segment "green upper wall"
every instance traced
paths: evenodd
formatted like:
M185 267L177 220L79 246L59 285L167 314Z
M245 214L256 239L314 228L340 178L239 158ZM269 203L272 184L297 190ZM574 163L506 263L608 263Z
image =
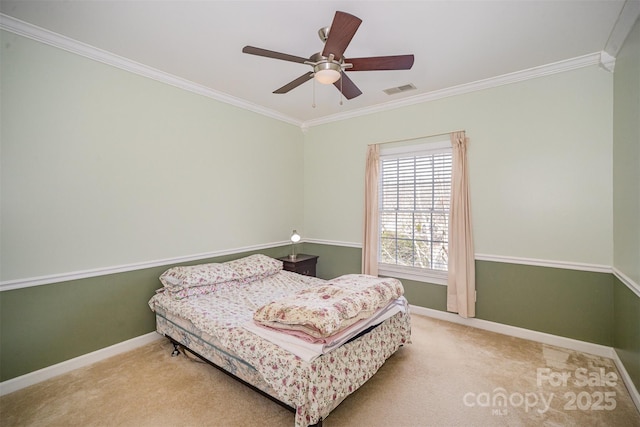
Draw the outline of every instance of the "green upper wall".
M132 264L285 241L293 228L302 228L302 206L291 194L302 193L302 133L300 128L138 75L7 32L2 32L0 80L2 121L1 132L1 251L0 280L5 281Z
M472 215L476 254L561 261L606 266L612 265L612 131L613 75L595 66L562 73L356 118L331 123L311 128L305 136L305 206L304 216L306 237L320 240L361 244L362 228L365 154L367 145L425 136L462 129L470 139L469 156Z

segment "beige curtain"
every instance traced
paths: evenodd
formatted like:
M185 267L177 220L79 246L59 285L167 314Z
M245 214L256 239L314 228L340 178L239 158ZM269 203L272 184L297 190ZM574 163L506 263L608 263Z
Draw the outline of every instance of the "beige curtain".
M377 276L378 272L378 202L379 159L379 145L369 145L366 158L365 183L364 233L362 255L362 273Z
M467 149L468 139L463 132L455 132L450 135L452 147L452 177L451 200L449 219L448 270L447 310L456 313L465 318L475 317L475 269L474 248L472 232L470 200L468 179L467 156Z

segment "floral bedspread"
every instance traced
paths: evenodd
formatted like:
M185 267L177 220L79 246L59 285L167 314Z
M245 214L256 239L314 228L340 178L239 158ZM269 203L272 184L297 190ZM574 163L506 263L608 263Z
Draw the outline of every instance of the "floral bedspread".
M155 312L156 307L190 322L196 329L214 337L231 353L254 367L266 382L277 393L274 397L296 408L295 425L301 427L316 423L323 418L345 398L368 380L401 345L410 342L410 322L408 313L398 313L367 334L336 349L310 362L306 362L291 353L245 329L242 325L251 320L255 311L270 302L296 293L311 286L321 286L327 283L323 280L280 270L277 274L249 283L231 282L221 285L212 293L177 300L167 292L159 292L148 303Z
M394 278L380 278L372 276L359 274L351 274L342 276L332 280L325 285L308 288L297 293L272 302L258 309L253 316L255 321L271 328L296 331L302 332L316 338L325 338L331 336L362 319L370 317L375 311L403 295L405 291L400 281Z

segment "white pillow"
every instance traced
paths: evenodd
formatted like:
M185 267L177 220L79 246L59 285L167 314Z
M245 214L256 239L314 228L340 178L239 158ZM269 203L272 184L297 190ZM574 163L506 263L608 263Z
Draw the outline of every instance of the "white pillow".
M260 279L279 273L283 268L283 262L279 260L272 258L262 254L255 254L253 255L224 263L226 265L234 270L238 279L246 282Z
M238 276L235 270L224 264L216 263L211 263L207 264L202 264L198 265L173 267L164 272L159 278L163 285L174 291L191 287L203 286L216 284L238 279Z

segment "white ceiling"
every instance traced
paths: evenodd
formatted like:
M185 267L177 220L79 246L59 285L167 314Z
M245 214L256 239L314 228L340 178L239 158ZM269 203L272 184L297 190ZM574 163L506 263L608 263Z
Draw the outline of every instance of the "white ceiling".
M113 0L69 1L2 0L0 7L5 23L14 18L99 49L103 57L112 57L112 63L132 62L135 66L200 89L214 97L301 125L387 108L455 88L513 73L531 76L538 67L596 57L613 43L610 38L625 4L624 0L584 0L360 1L192 1ZM363 22L345 52L346 57L379 56L414 53L416 62L411 70L354 72L348 74L364 94L340 105L340 95L335 87L315 84L315 109L313 103L314 82L310 81L286 94L272 94L274 90L310 70L310 66L241 53L246 44L306 58L323 49L317 30L330 24L337 9L360 17ZM413 82L417 90L391 95L384 94L383 90Z

